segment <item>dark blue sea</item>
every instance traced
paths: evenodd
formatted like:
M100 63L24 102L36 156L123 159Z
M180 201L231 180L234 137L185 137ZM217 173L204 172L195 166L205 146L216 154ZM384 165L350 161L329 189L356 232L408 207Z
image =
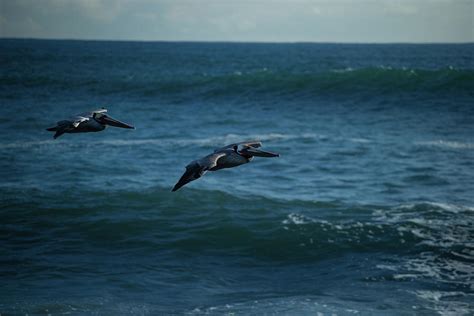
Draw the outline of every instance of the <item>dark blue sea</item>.
M474 306L474 44L455 45L284 44L73 41L1 39L0 48L0 315L452 315L473 315ZM261 140L265 149L280 153L280 158L260 158L240 167L211 172L175 192L170 192L189 162L229 143L254 139ZM66 134L55 140L45 129L72 115L106 106L111 116L136 126L136 131L110 127L101 133Z

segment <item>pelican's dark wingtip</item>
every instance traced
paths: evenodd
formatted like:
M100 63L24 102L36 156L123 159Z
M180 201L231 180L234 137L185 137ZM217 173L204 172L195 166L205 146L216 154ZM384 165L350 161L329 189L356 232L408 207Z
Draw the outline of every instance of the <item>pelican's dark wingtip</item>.
M65 131L63 130L59 130L54 134L53 138L56 139L65 133Z

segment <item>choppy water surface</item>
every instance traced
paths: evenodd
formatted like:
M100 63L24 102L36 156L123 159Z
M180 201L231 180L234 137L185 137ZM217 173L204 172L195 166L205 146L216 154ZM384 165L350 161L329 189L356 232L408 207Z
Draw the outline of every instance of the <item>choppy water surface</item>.
M474 312L474 107L474 45L370 45L159 43L0 40L0 215L0 276L0 314L179 314L196 315L247 314L428 315L468 315ZM281 158L259 159L238 168L211 173L173 193L169 192L188 162L226 144L247 139L261 139L266 149L281 153ZM110 128L100 133L65 135L56 140L44 129L65 116L105 106L112 116L138 127L134 131Z

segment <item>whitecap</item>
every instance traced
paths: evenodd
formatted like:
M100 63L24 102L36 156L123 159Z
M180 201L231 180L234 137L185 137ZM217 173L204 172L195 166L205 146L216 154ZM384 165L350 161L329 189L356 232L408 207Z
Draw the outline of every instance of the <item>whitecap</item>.
M437 147L455 149L474 149L474 143L470 142L449 141L441 140L437 140L435 141L426 141L418 142L414 143L417 145L424 146Z
M452 204L440 202L422 201L420 202L403 204L396 207L392 210L399 211L410 211L419 212L419 206L426 206L429 211L439 211L453 213L457 214L463 212L474 212L474 207L472 206L466 205ZM378 214L381 215L380 211Z
M351 142L360 143L370 143L371 141L371 140L363 138L351 138L349 139Z
M289 224L302 225L311 223L315 223L316 221L313 219L300 214L292 213L287 216L287 219L283 220L282 223L283 224L287 225Z
M349 67L342 69L337 69L331 70L331 72L336 73L344 73L353 72L354 70L353 68Z

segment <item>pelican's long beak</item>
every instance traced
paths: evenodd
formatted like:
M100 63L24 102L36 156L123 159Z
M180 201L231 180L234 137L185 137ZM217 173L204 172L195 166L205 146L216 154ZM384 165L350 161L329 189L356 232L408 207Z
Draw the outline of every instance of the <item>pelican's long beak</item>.
M279 157L279 154L266 151L256 148L250 147L248 148L246 148L242 149L242 152L248 154L252 156L261 157Z
M116 127L131 129L135 129L135 127L131 125L125 123L112 118L108 116L104 116L102 119L105 124L108 125Z

